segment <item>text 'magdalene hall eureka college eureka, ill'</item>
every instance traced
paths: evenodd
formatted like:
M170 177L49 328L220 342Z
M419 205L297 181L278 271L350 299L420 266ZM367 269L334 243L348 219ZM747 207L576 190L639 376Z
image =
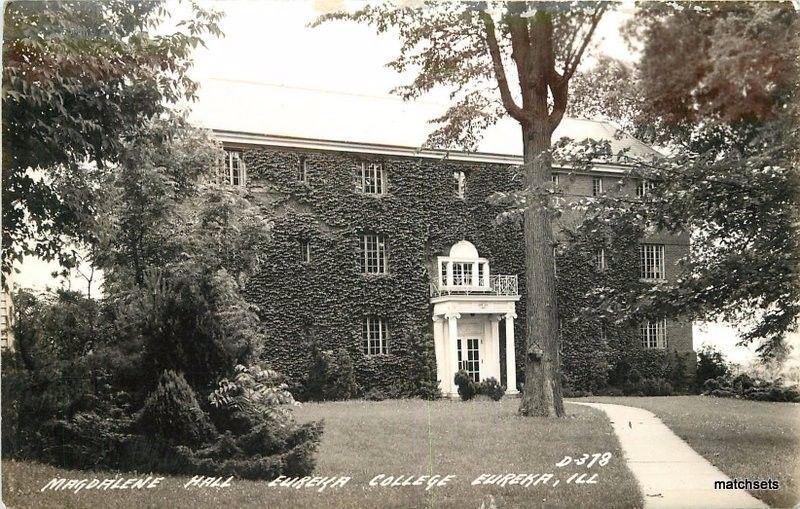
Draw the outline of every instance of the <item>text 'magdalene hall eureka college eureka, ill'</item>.
M501 208L486 201L493 192L519 189L518 166L522 163L519 128L503 122L488 132L478 152L422 150L431 110L398 101L310 90L259 87L253 100L241 100L222 82L203 91L215 106L200 114L200 125L212 129L227 151L223 181L243 188L251 201L270 210L275 223L258 272L248 283L247 296L258 305L267 338L264 361L293 380L302 380L308 373L313 345L323 350L346 349L353 361L358 383L366 390L374 388L395 394L412 393L423 380L438 384L444 396L455 395L454 373L464 368L476 382L493 376L512 394L518 392L524 370L525 320L524 242L520 223L496 221ZM589 391L638 369L645 377L666 369L670 358L682 358L689 370L695 364L690 321L654 320L618 326L613 320L577 316L584 298L599 286L611 287L628 277L653 283L677 277L680 268L675 262L689 251L689 236L652 233L622 247L609 238L587 250L570 250L559 233L579 212L567 211L553 224L560 242L556 252L565 387L574 391ZM640 196L648 192L648 182L623 178L627 170L622 164L598 164L583 172L555 168L552 177L563 202L612 192ZM658 155L652 148L604 123L566 118L553 137L608 139L614 151L625 149L638 156Z

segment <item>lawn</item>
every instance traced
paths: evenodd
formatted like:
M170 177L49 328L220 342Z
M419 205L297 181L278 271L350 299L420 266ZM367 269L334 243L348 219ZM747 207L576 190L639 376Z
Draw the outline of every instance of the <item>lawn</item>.
M699 453L732 478L775 479L781 483L781 489L776 491L751 491L753 495L774 507L793 507L800 502L800 404L761 402L701 396L679 396L675 397L600 397L581 399L581 401L594 401L639 407L651 411Z
M3 463L3 499L11 507L208 507L231 507L254 506L283 508L296 507L482 507L490 507L492 498L497 507L639 507L642 499L636 483L623 461L610 424L600 411L568 404L569 417L560 421L515 416L519 400L509 399L497 403L489 401L470 402L403 400L376 402L355 401L305 405L295 411L299 420L325 419L326 425L315 474L322 476L348 476L353 479L341 488L328 488L320 494L314 489L269 487L267 482L235 481L230 488L182 489L188 477L167 477L159 488L146 491L89 492L39 492L52 477L93 478L94 473L66 471L35 463L7 461ZM444 485L427 490L422 486L370 487L370 480L377 475L455 476ZM554 478L537 485L474 486L470 483L481 474L539 474L552 473ZM556 467L563 456L610 452L614 455L607 465ZM577 473L597 474L596 484L578 484L567 480ZM97 477L108 477L109 473L98 473Z

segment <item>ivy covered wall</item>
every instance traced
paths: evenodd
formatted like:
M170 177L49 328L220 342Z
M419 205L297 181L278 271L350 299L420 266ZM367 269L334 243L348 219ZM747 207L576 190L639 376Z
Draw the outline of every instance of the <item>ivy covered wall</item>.
M250 282L247 296L258 305L266 334L265 359L298 386L307 375L313 341L326 349L345 347L353 359L361 387L413 394L428 370L431 322L429 303L430 261L446 254L453 243L468 239L490 263L492 274L519 274L520 291L515 332L518 352L524 352L525 280L521 226L514 223L497 224L498 208L487 203L486 197L495 191L510 190L519 185L513 169L501 164L479 164L334 152L290 150L260 147L243 149L242 158L247 167L248 189L255 201L274 210L275 216L271 242L264 247L260 271ZM604 381L617 353L623 348L638 348L638 332L608 326L602 338L598 321L573 320L594 284L614 285L636 276L638 257L633 237L620 242L574 238L558 251L559 303L562 314L565 378L572 387L588 390ZM360 235L365 232L383 234L387 240L388 275L364 275L359 271ZM387 318L390 329L389 355L365 356L362 352L362 318L368 314ZM380 197L361 194L354 187L354 173L362 161L383 162L388 184L388 194ZM595 273L591 264L598 242L605 242L609 268L604 274ZM457 198L454 171L467 171L466 197ZM300 240L310 242L311 262L302 261ZM304 161L307 170L305 183L297 177ZM518 381L522 373L523 356L517 353Z

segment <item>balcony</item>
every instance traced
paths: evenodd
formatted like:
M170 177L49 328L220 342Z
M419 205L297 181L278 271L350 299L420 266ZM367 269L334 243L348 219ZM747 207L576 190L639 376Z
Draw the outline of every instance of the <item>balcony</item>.
M434 298L451 295L469 295L492 296L503 296L518 297L518 275L490 275L488 279L488 285L484 284L478 285L465 285L461 284L447 285L440 285L438 280L431 283L430 288L430 292L431 298Z

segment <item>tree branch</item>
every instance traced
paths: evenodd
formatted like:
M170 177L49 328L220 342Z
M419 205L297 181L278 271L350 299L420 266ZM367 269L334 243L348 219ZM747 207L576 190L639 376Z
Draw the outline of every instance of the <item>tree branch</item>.
M585 50L591 40L599 22L607 7L605 3L601 2L596 7L592 14L589 29L583 39L579 49L576 54L564 62L563 80L567 81L573 76L581 60Z
M503 64L499 46L495 33L495 26L490 14L483 10L479 14L485 29L485 40L489 54L490 54L503 105L508 113L515 119L521 123L527 123L529 120L525 114L524 110L515 103L511 95Z

